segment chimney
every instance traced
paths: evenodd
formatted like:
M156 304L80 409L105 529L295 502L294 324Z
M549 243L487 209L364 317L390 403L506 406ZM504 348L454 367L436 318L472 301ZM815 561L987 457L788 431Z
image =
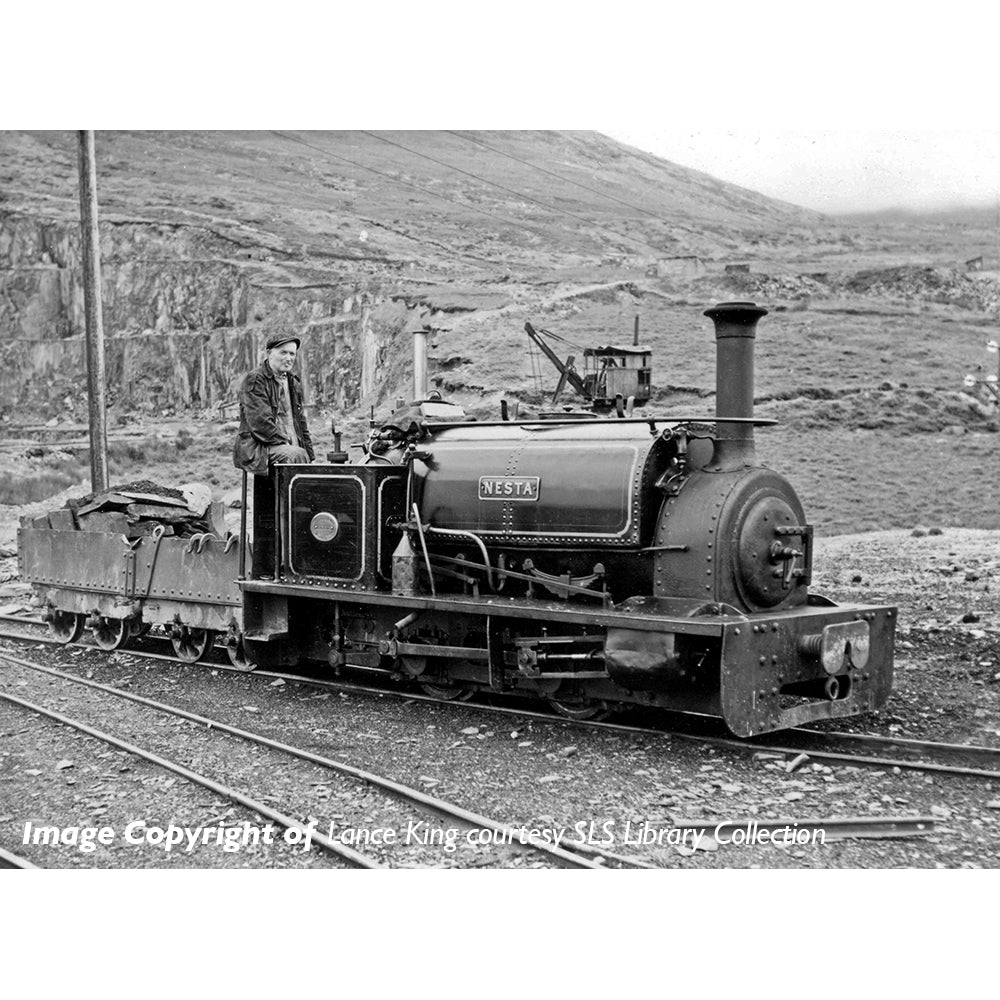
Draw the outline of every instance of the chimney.
M757 321L769 311L751 302L727 302L705 311L704 315L714 321L717 346L716 409L716 430L715 449L706 471L730 471L752 465L755 461L754 431L752 421L754 413L754 344Z
M428 334L426 330L415 330L413 334L413 352L414 364L413 373L415 401L423 401L427 395L427 340Z

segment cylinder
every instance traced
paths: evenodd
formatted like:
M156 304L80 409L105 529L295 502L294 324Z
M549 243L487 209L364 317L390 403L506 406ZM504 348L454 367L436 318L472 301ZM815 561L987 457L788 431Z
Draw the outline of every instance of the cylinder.
M708 471L728 471L755 464L754 434L752 421L754 413L754 345L757 321L769 311L751 302L729 302L719 304L703 314L714 321L717 348L716 399L716 436L714 453Z
M415 401L420 401L425 399L427 395L427 332L423 330L413 332L413 344L414 366L413 370L414 386L414 395Z

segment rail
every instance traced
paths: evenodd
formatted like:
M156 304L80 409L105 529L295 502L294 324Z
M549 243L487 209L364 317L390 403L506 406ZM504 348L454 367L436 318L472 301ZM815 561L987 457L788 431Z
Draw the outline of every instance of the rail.
M0 661L9 663L83 686L151 708L289 755L380 788L396 797L438 815L475 828L489 829L506 843L518 843L547 855L565 867L594 868L601 867L580 856L535 837L520 838L520 831L510 824L503 823L377 774L207 717L30 661L0 653ZM108 735L60 717L63 722L155 763L258 811L284 826L303 824L277 813L262 803L236 796L243 795L189 771L182 766ZM0 692L0 697L26 706L55 718L59 715ZM343 845L313 833L313 839L322 844L339 853ZM346 858L361 867L382 867L361 863L363 856L345 847Z
M668 737L750 753L765 752L784 756L791 760L804 754L810 760L834 765L900 769L993 781L1000 780L1000 748L879 736L875 734L858 734L797 728L776 735L786 743L773 742L769 739L754 742L731 738L698 734L676 730L580 719L574 720L528 709L463 702L467 707L496 714L570 724L583 727L630 734ZM995 765L998 769L973 768L938 762L840 752L796 740L804 737L834 745L860 741L869 745L903 746L910 750L953 757L977 757ZM257 670L245 676L286 680L339 691L355 691L446 704L447 700L408 691L403 692L268 670ZM0 637L60 645L64 643L46 638L0 631ZM178 658L129 648L129 655L174 662ZM239 672L238 668L216 663L202 663L212 670ZM34 625L43 623L1 614L0 620L11 620ZM77 643L85 648L100 649L89 643Z

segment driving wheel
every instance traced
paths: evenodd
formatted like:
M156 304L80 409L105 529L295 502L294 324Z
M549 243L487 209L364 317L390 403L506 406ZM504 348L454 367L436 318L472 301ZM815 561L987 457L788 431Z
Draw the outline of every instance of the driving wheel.
M559 714L567 718L578 721L594 720L599 721L611 714L605 702L582 699L578 701L566 701L555 699L549 699L549 704Z
M451 700L466 701L473 697L475 690L470 688L455 686L448 686L419 682L420 688L427 694L432 697L442 700L451 701Z

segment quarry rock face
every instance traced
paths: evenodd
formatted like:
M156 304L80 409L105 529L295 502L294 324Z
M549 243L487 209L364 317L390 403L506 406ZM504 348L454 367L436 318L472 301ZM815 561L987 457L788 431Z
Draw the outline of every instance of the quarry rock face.
M415 307L394 299L385 279L376 276L350 277L284 258L281 248L256 246L203 226L101 218L103 309L109 408L155 414L167 408L207 408L235 398L242 375L261 362L267 337L278 331L303 338L300 369L309 405L341 410L377 403L397 387L375 373L411 350L404 330L413 325ZM87 406L80 228L74 219L47 219L0 210L0 408L19 419L50 416L54 408L85 415Z

